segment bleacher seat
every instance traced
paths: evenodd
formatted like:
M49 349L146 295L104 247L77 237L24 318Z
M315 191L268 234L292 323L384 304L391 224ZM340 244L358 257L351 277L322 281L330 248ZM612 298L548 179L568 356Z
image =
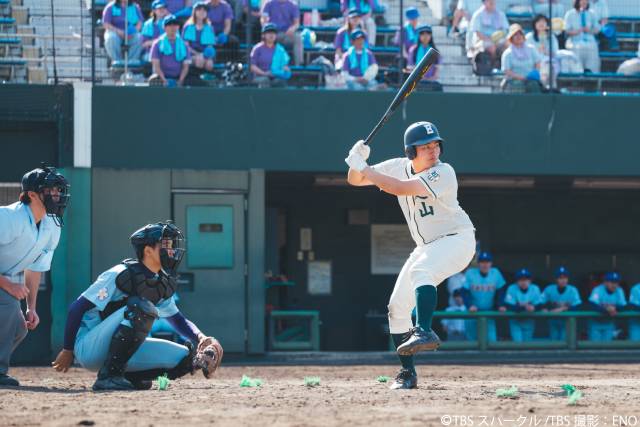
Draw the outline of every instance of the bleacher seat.
M377 61L380 66L388 66L393 65L396 61L400 51L398 47L386 47L376 46L371 48L372 52L375 56ZM318 48L314 47L312 48L305 48L304 52L305 58L305 62L308 64L312 62L316 57L323 55L328 56L331 61L335 53L335 49L333 47L329 48Z
M0 78L7 79L5 80L11 81L15 79L16 73L18 69L25 69L28 61L18 58L0 58Z
M609 93L640 93L640 75L632 76L627 76L622 74L606 72L600 73L588 73L584 74L572 73L562 73L558 75L558 86L571 92L596 93L608 92Z

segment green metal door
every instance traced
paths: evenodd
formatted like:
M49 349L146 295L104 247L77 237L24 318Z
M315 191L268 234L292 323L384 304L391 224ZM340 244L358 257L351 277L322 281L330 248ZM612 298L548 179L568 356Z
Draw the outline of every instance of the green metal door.
M179 307L189 319L193 320L204 333L218 338L227 352L245 352L246 307L245 242L245 196L241 194L174 194L174 212L176 224L185 232L187 253L180 267Z

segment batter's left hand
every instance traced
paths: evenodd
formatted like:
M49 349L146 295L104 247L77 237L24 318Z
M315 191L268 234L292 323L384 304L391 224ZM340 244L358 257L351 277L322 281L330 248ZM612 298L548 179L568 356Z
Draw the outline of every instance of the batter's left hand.
M368 166L366 162L359 153L351 151L345 161L350 168L358 172L361 172Z
M26 313L26 325L29 330L33 330L39 325L40 321L39 317L36 311L34 310L27 310Z
M360 140L356 142L352 148L349 153L355 152L359 154L366 161L369 157L371 149L368 145L364 144L364 140Z

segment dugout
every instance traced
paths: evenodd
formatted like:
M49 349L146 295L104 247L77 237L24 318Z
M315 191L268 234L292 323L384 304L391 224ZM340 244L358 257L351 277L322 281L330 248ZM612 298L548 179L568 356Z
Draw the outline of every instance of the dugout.
M274 309L319 310L321 323L321 349L337 351L386 350L386 305L395 281L395 274L413 246L396 199L372 188L348 188L343 175L310 173L268 173L266 181L266 268L275 275L285 275L295 286L268 290L267 299ZM494 252L495 265L501 269L510 284L517 269L527 267L534 273L533 281L542 287L553 281L553 274L559 265L565 265L572 271L572 283L579 287L585 301L598 273L614 269L622 273L626 290L640 279L637 215L640 210L640 180L590 180L561 177L498 177L462 175L460 179L459 200L476 226L479 248ZM447 293L444 285L439 288L439 309L447 308ZM329 277L319 277L318 268L330 273ZM389 258L389 262L381 262L382 255Z

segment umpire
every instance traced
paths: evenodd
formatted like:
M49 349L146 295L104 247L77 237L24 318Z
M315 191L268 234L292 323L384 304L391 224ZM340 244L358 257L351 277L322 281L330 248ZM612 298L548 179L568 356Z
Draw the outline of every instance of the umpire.
M41 281L41 273L49 270L54 251L59 243L63 214L69 199L69 186L66 179L53 168L44 165L40 168L35 169L23 175L19 201L7 206L0 206L0 386L19 386L19 382L7 374L11 355L15 349L27 335L27 331L35 329L39 323L36 307L38 289ZM20 303L24 298L26 301L27 312L23 315Z

